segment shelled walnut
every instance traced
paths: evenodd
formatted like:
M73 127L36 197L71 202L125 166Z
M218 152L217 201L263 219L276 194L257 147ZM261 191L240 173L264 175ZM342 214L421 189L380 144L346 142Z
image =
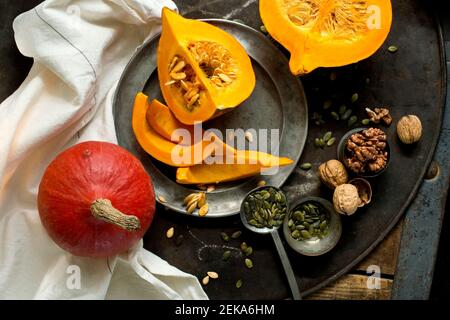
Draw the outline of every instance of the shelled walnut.
M375 173L385 168L388 160L387 141L387 136L381 129L375 128L370 128L351 135L346 144L346 163L350 170L356 173Z
M378 108L378 107L373 109L367 108L366 107L366 111L372 122L378 124L381 120L385 125L389 126L392 123L393 119L388 108L386 107Z

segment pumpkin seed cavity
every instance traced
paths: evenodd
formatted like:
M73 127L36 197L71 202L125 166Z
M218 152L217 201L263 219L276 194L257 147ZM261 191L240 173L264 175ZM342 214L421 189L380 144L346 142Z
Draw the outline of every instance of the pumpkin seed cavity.
M299 27L304 28L311 29L311 31L319 33L323 36L329 36L336 39L345 39L349 40L356 39L360 34L368 31L367 21L370 15L367 9L369 4L364 0L342 0L338 1L330 0L326 1L322 0L284 0L284 5L287 14L292 23Z

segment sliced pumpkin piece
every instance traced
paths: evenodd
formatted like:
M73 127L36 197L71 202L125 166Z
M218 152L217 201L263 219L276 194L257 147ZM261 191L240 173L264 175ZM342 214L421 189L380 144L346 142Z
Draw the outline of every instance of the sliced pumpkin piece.
M185 145L191 145L193 141L194 133L194 127L190 125L185 125L178 121L173 115L169 108L156 99L153 99L150 104L147 110L146 114L146 118L150 126L159 134L168 140L178 144L179 143ZM183 141L181 133L180 135L173 134L179 129L186 130L191 138L189 141Z
M334 67L346 65L357 62L370 56L378 50L386 39L389 33L392 21L392 9L390 0L260 0L260 15L269 34L291 52L290 65L291 72L295 75L308 73L319 67Z
M136 95L134 105L132 120L132 125L137 141L146 152L156 159L171 166L178 167L186 167L201 163L216 150L210 146L214 142L202 140L190 146L185 146L173 143L157 133L148 123L146 119L146 115L148 107L148 97L141 92Z
M162 32L158 49L158 74L161 88L165 101L178 120L185 124L192 124L205 121L221 114L226 110L236 107L250 96L255 86L255 76L250 59L241 44L232 36L226 32L208 23L196 20L186 19L165 7L162 13Z
M150 126L159 134L168 140L177 143L188 146L194 143L195 133L194 125L184 125L176 119L168 107L160 102L156 99L153 99L148 108L146 114L146 118ZM200 127L198 135L206 141L215 142L214 144L210 144L207 148L215 149L214 151L207 153L209 154L213 153L218 156L227 154L231 155L235 153L236 149L227 144L211 131L206 134ZM184 129L181 131L177 134L177 129ZM186 137L187 134L189 138Z
M202 164L184 168L178 168L176 174L176 179L179 184L211 184L237 180L257 175L276 166L284 166L294 163L290 158L281 158L265 153L255 151L239 150L235 154L233 160L229 163Z

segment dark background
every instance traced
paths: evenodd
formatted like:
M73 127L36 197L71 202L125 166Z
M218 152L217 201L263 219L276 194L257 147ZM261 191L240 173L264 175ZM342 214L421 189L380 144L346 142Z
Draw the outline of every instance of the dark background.
M0 4L0 54L3 58L0 63L0 101L2 101L10 95L21 83L26 76L32 64L32 60L24 57L17 50L14 40L12 27L12 23L15 17L19 14L30 9L42 1L38 0L18 0L11 2L2 0ZM430 299L434 300L446 299L450 297L450 236L449 197L447 200L447 207L442 229L442 231ZM444 37L450 42L450 15L444 7L446 1L435 1L437 8L444 25Z

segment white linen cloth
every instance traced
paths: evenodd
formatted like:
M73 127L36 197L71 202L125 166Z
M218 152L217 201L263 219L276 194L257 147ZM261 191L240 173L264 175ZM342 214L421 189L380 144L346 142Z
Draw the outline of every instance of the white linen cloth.
M98 140L116 143L112 112L112 98L118 80L131 56L143 41L160 30L160 14L163 7L177 8L170 0L47 0L35 8L17 17L13 25L17 46L23 55L34 58L34 65L22 85L0 105L0 299L207 299L198 279L177 269L142 247L142 241L134 248L125 254L107 259L92 259L76 257L62 250L50 239L42 225L37 210L36 199L39 182L46 167L55 156L67 147L86 140Z

